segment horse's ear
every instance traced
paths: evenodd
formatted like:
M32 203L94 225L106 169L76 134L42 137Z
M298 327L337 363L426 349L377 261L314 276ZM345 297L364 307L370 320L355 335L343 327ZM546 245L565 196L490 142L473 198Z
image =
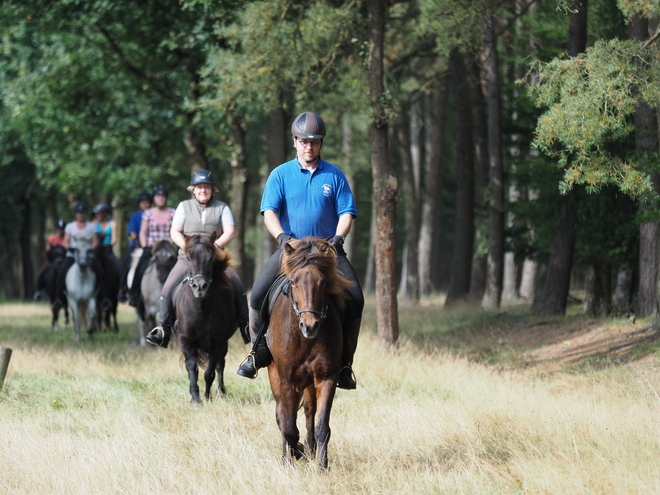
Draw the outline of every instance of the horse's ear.
M290 242L286 242L283 246L283 249L286 255L290 255L296 250L288 243Z
M210 234L210 239L211 243L214 243L218 236L216 231L213 231L211 235Z

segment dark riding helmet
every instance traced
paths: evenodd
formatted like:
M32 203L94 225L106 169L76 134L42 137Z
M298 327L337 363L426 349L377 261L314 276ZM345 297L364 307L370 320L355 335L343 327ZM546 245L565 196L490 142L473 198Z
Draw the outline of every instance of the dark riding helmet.
M85 203L83 202L77 202L74 207L74 213L86 213L87 211L87 207Z
M104 203L99 203L94 207L93 212L95 214L101 214L99 213L111 214L111 208L108 204Z
M210 184L211 186L215 186L215 184L212 173L208 170L202 169L194 172L191 177L190 185L193 186L200 184Z
M301 139L323 139L326 134L326 127L322 118L318 115L312 112L303 112L295 118L291 125L291 132L292 136Z
M148 192L144 191L141 191L137 196L137 201L138 203L142 201L147 201L151 202L152 201L152 197Z
M63 219L58 219L57 223L56 224L56 228L61 229L59 228L64 229L65 227L65 223Z
M168 192L165 186L161 185L158 185L154 187L152 192L154 196L159 195L168 196Z

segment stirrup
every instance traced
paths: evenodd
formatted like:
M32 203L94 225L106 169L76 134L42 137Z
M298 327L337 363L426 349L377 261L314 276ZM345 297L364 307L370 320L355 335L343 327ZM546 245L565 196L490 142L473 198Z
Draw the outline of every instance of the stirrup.
M357 383L356 378L351 366L347 364L347 366L342 367L339 373L337 387L348 390L352 390L356 389ZM352 383L341 382L341 375L344 370L349 370L350 374L349 378L352 380Z
M165 335L165 330L163 326L159 325L151 330L146 337L146 341L150 344L156 346L162 346L164 341Z
M251 350L248 354L239 365L237 372L238 375L244 377L251 379L256 379L258 375L258 369L255 362L256 360L255 352Z

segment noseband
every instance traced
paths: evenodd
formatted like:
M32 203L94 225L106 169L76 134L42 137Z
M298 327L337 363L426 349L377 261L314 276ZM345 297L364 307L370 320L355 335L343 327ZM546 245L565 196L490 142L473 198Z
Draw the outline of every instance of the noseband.
M188 285L192 288L193 284L193 280L200 278L204 280L208 285L211 285L213 278L208 279L207 277L201 274L192 275L188 274L186 278L188 281Z
M329 301L326 296L325 303L323 309L319 311L315 309L298 309L298 306L293 296L293 292L292 287L289 287L289 293L293 309L297 316L299 321L301 320L301 315L306 312L314 314L318 316L322 320L326 318L329 305Z

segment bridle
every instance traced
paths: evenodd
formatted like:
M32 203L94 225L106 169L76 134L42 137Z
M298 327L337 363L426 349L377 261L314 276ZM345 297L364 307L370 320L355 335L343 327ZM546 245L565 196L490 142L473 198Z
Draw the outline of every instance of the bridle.
M303 309L298 309L298 306L293 296L293 289L292 291L293 284L290 283L289 293L293 309L299 321L301 321L301 317L302 313L311 313L316 315L322 320L326 318L329 306L329 300L326 296L324 305L321 311L314 309L309 308Z

